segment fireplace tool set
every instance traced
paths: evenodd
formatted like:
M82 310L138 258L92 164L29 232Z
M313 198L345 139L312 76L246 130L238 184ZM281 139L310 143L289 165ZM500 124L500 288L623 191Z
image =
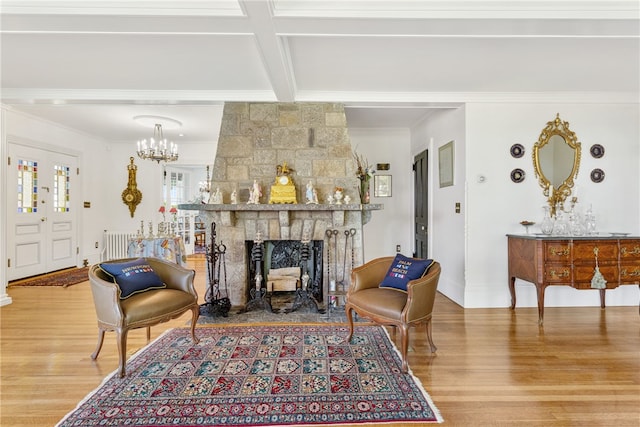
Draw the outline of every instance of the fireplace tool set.
M217 244L216 239L216 224L212 221L211 228L211 243L205 247L207 264L207 273L208 287L205 296L205 303L200 306L200 310L201 314L208 314L214 316L220 316L227 317L231 307L231 303L228 297L227 276L225 256L226 251L226 247L223 243ZM220 284L221 271L224 271L224 285L225 297L221 297Z
M338 280L338 260L339 256L338 245L340 230L334 229L327 229L325 233L327 240L327 280L329 280L327 309L330 309L338 306L338 296L342 296L346 295L347 285L346 279L347 265L347 257L349 246L349 242L351 242L350 252L351 254L351 262L349 272L354 266L354 246L356 229L352 228L343 230L344 238L344 246L342 263L341 280ZM331 262L333 259L333 277L331 270ZM332 239L333 241L333 249L332 246Z

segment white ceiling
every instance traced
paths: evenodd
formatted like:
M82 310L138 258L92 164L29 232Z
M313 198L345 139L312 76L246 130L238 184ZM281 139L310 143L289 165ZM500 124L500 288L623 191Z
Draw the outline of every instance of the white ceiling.
M235 0L164 1L158 0L107 1L3 0L1 6L1 68L2 104L116 142L127 142L147 136L149 132L132 120L136 115L160 115L182 121L182 138L165 130L166 136L189 143L216 140L224 101L344 102L350 127L411 127L437 109L455 107L466 102L638 102L640 90L640 10L639 1L517 0L504 1L454 0L373 1Z

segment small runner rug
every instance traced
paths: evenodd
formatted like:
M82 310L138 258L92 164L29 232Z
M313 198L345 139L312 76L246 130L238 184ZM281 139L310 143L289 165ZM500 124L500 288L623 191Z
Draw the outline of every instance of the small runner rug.
M430 423L443 422L441 416L416 377L401 372L401 359L385 330L378 326L357 326L351 343L346 342L348 327L340 325L271 325L261 326L225 326L196 328L199 344L192 344L188 328L171 329L131 358L127 364L127 376L121 379L114 373L58 423L58 427L79 426L289 426L402 423Z
M72 268L32 277L30 278L17 280L9 283L8 287L17 286L60 286L65 287L83 282L88 280L88 273L89 267L85 267L81 268Z

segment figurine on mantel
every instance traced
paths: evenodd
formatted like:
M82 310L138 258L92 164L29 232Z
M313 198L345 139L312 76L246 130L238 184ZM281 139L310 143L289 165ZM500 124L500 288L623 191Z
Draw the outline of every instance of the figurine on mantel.
M260 184L256 181L258 180L254 180L254 181L247 204L260 204L260 198L262 195L262 190Z
M335 203L336 205L340 205L344 203L342 202L343 196L343 189L340 187L336 187L335 190L334 197Z
M306 204L318 204L318 200L317 191L314 187L312 182L310 180L307 184L306 189Z
M222 204L223 202L223 196L219 188L216 188L216 191L211 195L210 199L210 203L213 204Z
M230 197L231 204L237 204L238 200L237 199L237 191L234 189L231 194Z

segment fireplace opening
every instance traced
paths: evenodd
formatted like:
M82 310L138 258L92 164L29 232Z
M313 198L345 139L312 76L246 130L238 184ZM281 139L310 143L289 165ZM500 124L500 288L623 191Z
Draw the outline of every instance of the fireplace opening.
M308 243L309 254L303 254L303 243L298 240L269 240L264 242L263 260L260 264L260 274L263 278L261 286L271 298L272 308L276 311L287 311L291 306L296 296L296 291L302 287L302 275L306 272L309 277L307 284L307 292L314 298L317 303L322 304L323 298L323 240L313 240ZM250 292L256 285L256 263L252 261L252 250L255 245L254 241L245 241L247 266L246 291L247 301L251 299Z

